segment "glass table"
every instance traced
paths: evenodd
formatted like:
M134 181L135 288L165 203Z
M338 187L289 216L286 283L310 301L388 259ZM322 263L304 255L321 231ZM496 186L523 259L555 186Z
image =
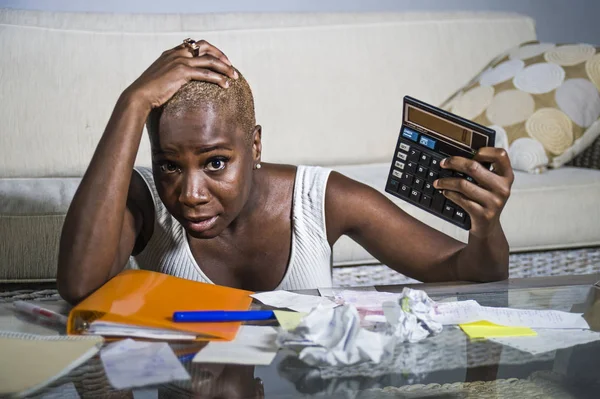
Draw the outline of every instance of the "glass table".
M183 363L193 379L140 389L119 391L111 387L104 373L101 361L97 356L38 393L34 397L64 397L75 389L80 397L135 398L437 398L600 398L600 340L576 346L535 355L487 340L471 340L458 328L446 327L441 333L417 343L404 343L396 346L393 358L380 364L366 363L345 367L313 368L305 365L291 354L280 351L270 366L242 366L238 365ZM600 331L600 283L600 273L596 275L518 279L486 284L453 283L413 285L409 287L425 290L436 301L475 299L480 305L532 309L551 309L582 313L593 330ZM43 334L60 334L65 332L37 324L13 312L7 296L0 296L0 326L0 330L18 331ZM64 302L47 296L42 305L63 312L69 311ZM404 286L379 286L377 291L400 292ZM318 294L316 290L303 293Z

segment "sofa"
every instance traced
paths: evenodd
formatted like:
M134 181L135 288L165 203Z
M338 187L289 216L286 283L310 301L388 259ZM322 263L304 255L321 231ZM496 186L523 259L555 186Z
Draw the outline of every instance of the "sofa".
M2 96L0 135L0 282L54 281L56 270L58 244L64 215L119 95L162 51L180 43L187 37L205 39L222 49L247 78L255 94L257 121L263 126L263 162L324 165L383 191L402 118L402 96L410 95L432 104L440 104L484 67L495 56L513 46L536 39L535 21L526 16L503 13L390 13L174 14L164 15L61 13L0 9L0 92ZM501 219L511 250L511 277L600 272L600 170L563 166L538 175L517 171L512 193ZM342 239L333 248L332 263L335 285L385 284L406 281L405 277L391 271L347 237ZM422 221L464 242L468 233L393 197L389 197L399 206ZM149 142L144 136L136 164L150 166Z

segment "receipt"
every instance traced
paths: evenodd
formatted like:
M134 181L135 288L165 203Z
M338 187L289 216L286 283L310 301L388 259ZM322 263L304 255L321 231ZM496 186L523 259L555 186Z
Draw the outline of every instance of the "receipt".
M115 389L122 389L164 383L172 381L190 379L189 375L166 342L140 342L127 339L110 344L100 351L100 355L108 380Z
M562 311L548 310L517 309L489 307L479 305L476 301L470 300L466 301L441 303L435 305L431 316L433 320L445 325L461 324L470 323L478 321L488 321L492 323L504 326L557 329L589 329L589 325L585 320L580 313L571 313Z

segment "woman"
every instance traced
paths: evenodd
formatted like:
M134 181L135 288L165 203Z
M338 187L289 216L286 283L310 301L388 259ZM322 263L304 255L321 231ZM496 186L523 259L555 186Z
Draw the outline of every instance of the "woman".
M500 214L509 196L513 175L506 151L493 148L481 148L474 160L451 156L441 166L465 173L477 180L478 185L456 178L441 178L433 185L470 214L472 225L467 246L410 217L377 190L323 168L261 163L261 127L255 124L253 100L249 86L223 53L207 42L186 40L183 44L165 52L121 95L68 211L61 239L57 280L60 294L70 302L77 303L124 269L130 255L134 255L141 267L191 279L252 290L297 289L331 286L330 263L332 245L344 234L351 237L384 264L408 276L424 281L447 281L456 280L489 281L507 278L508 272L508 245L499 221ZM152 148L153 170L133 167L146 120ZM484 169L477 161L492 162L494 172Z

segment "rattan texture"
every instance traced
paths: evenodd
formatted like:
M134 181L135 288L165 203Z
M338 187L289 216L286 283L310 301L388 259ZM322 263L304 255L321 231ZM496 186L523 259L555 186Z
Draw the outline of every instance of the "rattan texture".
M18 300L41 301L55 301L61 299L56 289L46 289L44 290L9 290L4 292L0 292L0 303L13 302Z
M510 254L509 267L510 278L520 278L550 276L579 275L596 273L600 272L600 247L572 250L563 250ZM383 265L367 265L363 266L341 267L333 268L333 285L339 287L350 287L415 283L419 281L407 277Z

